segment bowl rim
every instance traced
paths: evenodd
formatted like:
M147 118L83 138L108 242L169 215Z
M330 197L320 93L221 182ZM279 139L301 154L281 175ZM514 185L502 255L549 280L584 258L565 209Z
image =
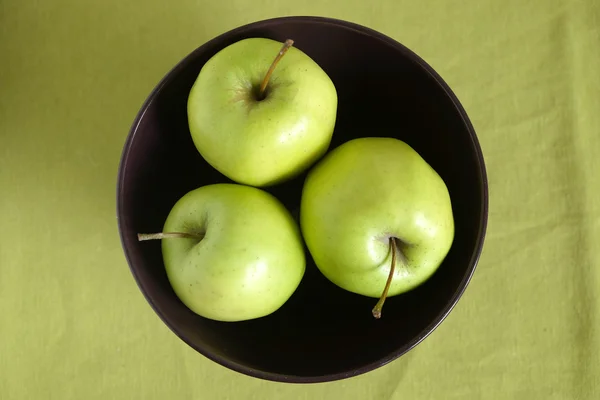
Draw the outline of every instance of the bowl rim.
M136 283L146 300L165 325L186 344L205 357L229 369L245 375L269 381L288 383L318 383L335 381L361 375L381 367L401 357L424 340L443 322L459 301L471 280L480 258L487 230L489 201L487 173L482 150L474 128L464 108L450 87L432 67L413 51L399 42L384 34L368 27L352 22L334 18L318 16L300 16L279 17L260 20L242 25L216 36L195 49L178 62L172 69L168 71L150 93L140 108L129 130L122 152L118 168L118 175L116 193L116 204L117 222L121 244L127 263ZM316 23L323 25L332 25L354 31L380 41L400 52L411 61L416 64L434 80L449 98L460 116L469 134L472 146L476 153L478 168L478 174L482 183L481 197L482 205L479 217L480 224L475 247L469 262L469 268L455 292L435 318L414 338L384 357L370 363L342 372L316 376L299 376L263 371L237 363L195 344L179 331L169 317L160 311L157 305L145 290L133 264L131 255L125 239L122 214L124 206L123 191L126 167L132 145L141 122L150 106L161 91L188 62L207 48L232 36L257 28L262 28L288 22Z

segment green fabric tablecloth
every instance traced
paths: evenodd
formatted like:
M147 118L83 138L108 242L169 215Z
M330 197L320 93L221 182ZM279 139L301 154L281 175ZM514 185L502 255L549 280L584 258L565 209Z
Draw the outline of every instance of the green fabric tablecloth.
M460 0L414 1L312 0L308 1L238 0L231 1L185 0L169 2L161 0L0 0L0 399L573 399L600 399L600 37L600 2L596 0ZM490 182L490 218L486 246L476 273L462 300L444 323L415 350L379 370L344 381L314 385L287 385L262 381L234 373L200 356L172 334L147 304L131 276L120 247L115 214L116 173L125 136L140 105L159 79L179 60L208 39L244 23L282 15L318 15L344 19L374 28L404 43L431 64L453 88L472 119L484 149Z

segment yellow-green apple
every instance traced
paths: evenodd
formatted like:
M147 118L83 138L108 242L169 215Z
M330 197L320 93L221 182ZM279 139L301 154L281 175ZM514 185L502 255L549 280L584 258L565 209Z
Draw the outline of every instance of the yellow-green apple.
M250 38L233 43L220 51L207 61L201 70L189 94L187 107L189 127L194 144L205 160L216 169L237 183L260 187L273 185L292 178L304 171L325 154L329 146L334 128L337 110L337 94L334 84L322 68L304 52L292 46L293 41L289 40L284 44L267 38Z
M260 189L236 184L213 184L190 191L178 200L169 213L162 232L155 234L139 234L139 240L161 239L164 264L169 281L176 294L189 309L204 317L220 321L239 321L253 319L269 315L281 307L297 289L305 270L305 258L302 240L299 228L286 208L272 195Z
M381 297L373 312L378 319L386 297L400 294L415 288L429 278L439 267L449 251L454 240L454 222L451 201L447 187L437 172L409 145L399 139L371 137L352 140L343 144L330 152L309 172L303 188L300 217L302 232L308 248L318 268L333 283L346 290L369 297Z

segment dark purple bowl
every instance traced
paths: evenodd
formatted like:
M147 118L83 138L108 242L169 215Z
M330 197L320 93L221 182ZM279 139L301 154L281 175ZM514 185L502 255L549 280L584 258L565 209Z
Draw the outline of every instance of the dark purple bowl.
M120 233L125 255L139 287L154 310L173 332L199 353L228 368L251 376L274 381L305 383L337 380L361 374L382 366L404 354L428 336L450 312L467 286L474 271L483 246L488 214L488 190L483 156L474 130L464 110L450 89L432 68L403 45L375 31L352 23L318 17L287 17L253 23L228 32L199 47L169 72L148 97L136 118L125 144L118 176L117 209ZM188 310L176 297L166 277L159 242L137 242L137 232L160 231L171 207L185 192L204 185L229 181L205 162L193 145L187 125L186 104L189 91L204 63L227 45L248 37L266 37L281 41L290 38L328 73L337 88L339 99L338 116L331 149L353 138L369 136L387 136L399 138L414 147L445 180L452 198L455 221L455 240L445 262L428 282L409 293L387 299L382 320L375 320L371 315L374 299L355 295L338 288L322 276L308 254L307 270L299 289L282 308L268 317L239 323L222 323L203 318ZM294 180L269 189L293 212L298 211L303 175Z

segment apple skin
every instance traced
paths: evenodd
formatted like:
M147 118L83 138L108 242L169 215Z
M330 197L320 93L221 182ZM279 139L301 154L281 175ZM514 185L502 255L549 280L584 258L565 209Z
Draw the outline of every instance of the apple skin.
M304 185L301 203L300 223L305 242L318 268L333 283L346 290L369 297L380 297L389 275L392 258L389 237L399 238L397 262L388 297L409 291L426 281L437 269L446 256L454 239L454 222L450 197L445 183L423 158L408 145L398 139L373 137L351 140L334 149L309 172Z
M164 232L178 232L204 234L203 239L173 238L162 239L162 252L167 275L171 285L181 301L194 312L204 317L220 321L239 321L258 318L271 314L282 306L296 290L305 272L305 255L299 228L288 211L275 197L260 189L236 184L212 184L191 191L178 200L170 212L164 225Z
M264 100L257 101L258 89L266 73L282 46L280 42L263 38L252 38L239 41L216 53L202 68L189 94L187 107L190 132L196 148L207 162L224 175L238 183L260 187L269 186L289 180L304 171L325 154L329 147L336 119L337 109L337 93L333 82L317 63L299 49L291 47L276 67L269 81Z

